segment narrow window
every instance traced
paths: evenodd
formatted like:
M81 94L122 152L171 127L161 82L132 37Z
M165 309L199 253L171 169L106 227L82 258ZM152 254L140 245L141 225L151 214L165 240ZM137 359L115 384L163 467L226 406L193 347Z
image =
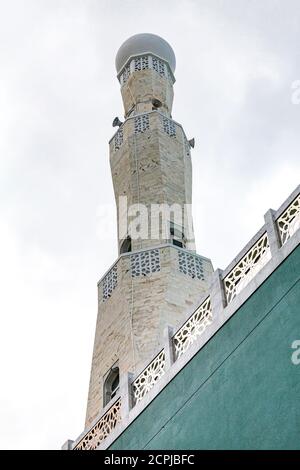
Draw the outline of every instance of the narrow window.
M183 248L185 247L185 239L182 227L178 225L171 221L169 226L170 228L170 240L173 245Z
M105 407L117 394L119 390L119 367L117 366L113 366L115 367L112 367L107 376L104 383L104 391L103 406Z
M120 250L121 255L123 253L131 252L132 249L131 244L131 238L129 236L122 242Z

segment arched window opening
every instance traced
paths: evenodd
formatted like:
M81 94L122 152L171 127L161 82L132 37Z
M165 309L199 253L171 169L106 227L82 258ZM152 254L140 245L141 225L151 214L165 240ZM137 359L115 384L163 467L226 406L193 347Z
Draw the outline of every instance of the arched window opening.
M105 407L117 394L119 390L119 367L117 366L113 366L115 367L112 367L107 376L104 383L104 393L103 406Z
M121 255L123 253L131 252L132 248L131 243L131 238L129 236L122 242L120 250Z

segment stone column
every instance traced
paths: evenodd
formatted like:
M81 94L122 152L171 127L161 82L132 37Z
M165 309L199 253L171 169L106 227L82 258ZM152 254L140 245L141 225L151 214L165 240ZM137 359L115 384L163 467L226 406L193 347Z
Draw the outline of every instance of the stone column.
M275 219L275 212L273 209L269 209L264 216L265 224L269 242L272 259L276 255L281 246L281 243Z
M164 330L163 337L164 335L164 341L165 361L166 365L165 367L166 371L171 367L174 362L174 355L173 344L172 340L174 333L174 327L167 325Z

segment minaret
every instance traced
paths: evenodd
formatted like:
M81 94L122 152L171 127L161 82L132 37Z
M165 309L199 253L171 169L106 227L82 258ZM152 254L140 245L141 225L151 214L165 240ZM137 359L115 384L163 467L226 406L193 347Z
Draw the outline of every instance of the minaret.
M172 119L172 112L175 59L174 51L165 40L153 34L138 34L128 39L120 48L116 57L117 76L120 83L124 109L124 123L115 117L113 124L119 128L110 141L110 160L118 217L118 259L98 283L98 311L87 410L86 423L87 427L118 392L119 377L128 372L137 372L163 344L163 333L166 326L176 327L181 324L190 309L205 292L213 269L210 260L196 254L191 214L192 190L191 148L194 142L188 140L181 125Z

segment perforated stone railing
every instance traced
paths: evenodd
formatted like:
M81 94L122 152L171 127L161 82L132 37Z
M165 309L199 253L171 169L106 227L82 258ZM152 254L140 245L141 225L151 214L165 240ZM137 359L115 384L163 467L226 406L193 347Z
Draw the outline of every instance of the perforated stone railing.
M127 81L129 77L131 72L130 67L130 63L123 68L123 71L119 78L121 85L124 85Z
M178 266L180 272L193 278L194 279L204 280L204 272L203 263L201 258L195 254L186 252L187 251L182 251L178 250Z
M256 275L266 267L265 274L259 281L260 285L283 260L300 242L300 237L295 235L300 233L299 213L300 195L300 185L280 211L276 212L269 210L265 217L266 223L232 264L223 272L217 269L213 274L211 283L206 296L178 330L171 334L172 329L168 327L164 347L145 368L132 379L126 377L121 388L121 396L84 436L74 446L71 441L67 441L67 449L96 449L114 430L121 421L121 414L127 416L126 423L131 410L139 406L142 412L143 398L166 376L169 381L173 364L180 364L181 368L205 343L223 324L257 288L256 284L249 285ZM238 299L243 292L240 302L234 305L233 299ZM267 266L271 259L273 264L268 271ZM173 375L179 371L177 366ZM166 374L169 370L169 379ZM137 415L133 414L133 420Z
M153 55L149 54L135 57L130 60L122 69L119 74L119 80L122 87L125 84L132 73L141 71L142 70L153 70L159 74L160 76L171 80L174 84L175 80L173 74L170 69L168 64L161 59Z
M124 128L120 127L116 134L114 138L114 150L117 151L121 146L123 142L123 129Z
M135 117L134 118L134 133L137 134L145 132L145 131L150 129L149 118L149 114L142 114Z
M212 311L210 297L208 297L197 309L181 328L177 332L173 337L173 342L175 357L177 360L187 350L204 331L212 322Z
M230 303L234 298L253 278L271 258L271 253L267 233L264 234L245 255L229 273L225 278L223 282L224 282L227 303Z
M176 137L176 126L173 120L170 119L166 117L162 117L162 125L163 131L171 137Z
M144 276L149 275L153 273L159 272L161 268L160 261L160 254L158 249L153 249L155 250L150 250L144 251L134 254L132 254L130 258L131 262L131 273L132 277L137 277L142 275Z
M149 249L147 250L130 254L131 253L122 255L124 257L129 257L130 261L131 273L131 277L135 278L141 276L149 276L155 273L160 272L161 268L160 255L160 249ZM119 264L115 263L105 276L100 280L98 284L100 288L99 291L99 301L105 302L112 296L114 291L118 284L118 265Z
M149 69L149 57L147 56L142 56L134 59L134 71L137 71Z
M282 245L284 245L287 241L300 227L300 195L298 195L295 200L294 200L277 220L277 225Z
M117 265L116 265L111 268L111 269L103 279L102 283L103 295L102 293L103 302L104 302L109 298L111 297L113 291L117 286L118 279L117 274Z
M161 111L157 110L154 110L138 114L134 114L130 116L121 124L119 128L111 138L109 142L110 146L110 150L112 154L117 153L122 146L133 136L138 136L143 135L149 131L159 130L168 135L170 138L182 143L185 155L190 156L190 146L183 128L179 123L168 117Z
M155 122L150 123L150 117L153 112L144 113L129 117L120 127L114 135L111 140L113 144L113 148L114 152L120 149L124 141L124 129L126 129L126 136L127 136L133 133L134 135L141 134L149 130L154 126L156 129L159 124L162 131L170 137L175 139L177 136L177 128L183 132L183 141L185 154L190 157L190 145L185 135L181 126L170 118L165 116L157 111L153 111L159 114L160 122Z
M87 433L78 443L74 448L74 450L95 450L102 442L112 431L117 425L121 420L121 399L119 398L99 420Z
M166 362L165 357L165 352L163 349L154 359L134 381L132 384L132 388L134 403L138 403L153 387L158 380L164 375Z

